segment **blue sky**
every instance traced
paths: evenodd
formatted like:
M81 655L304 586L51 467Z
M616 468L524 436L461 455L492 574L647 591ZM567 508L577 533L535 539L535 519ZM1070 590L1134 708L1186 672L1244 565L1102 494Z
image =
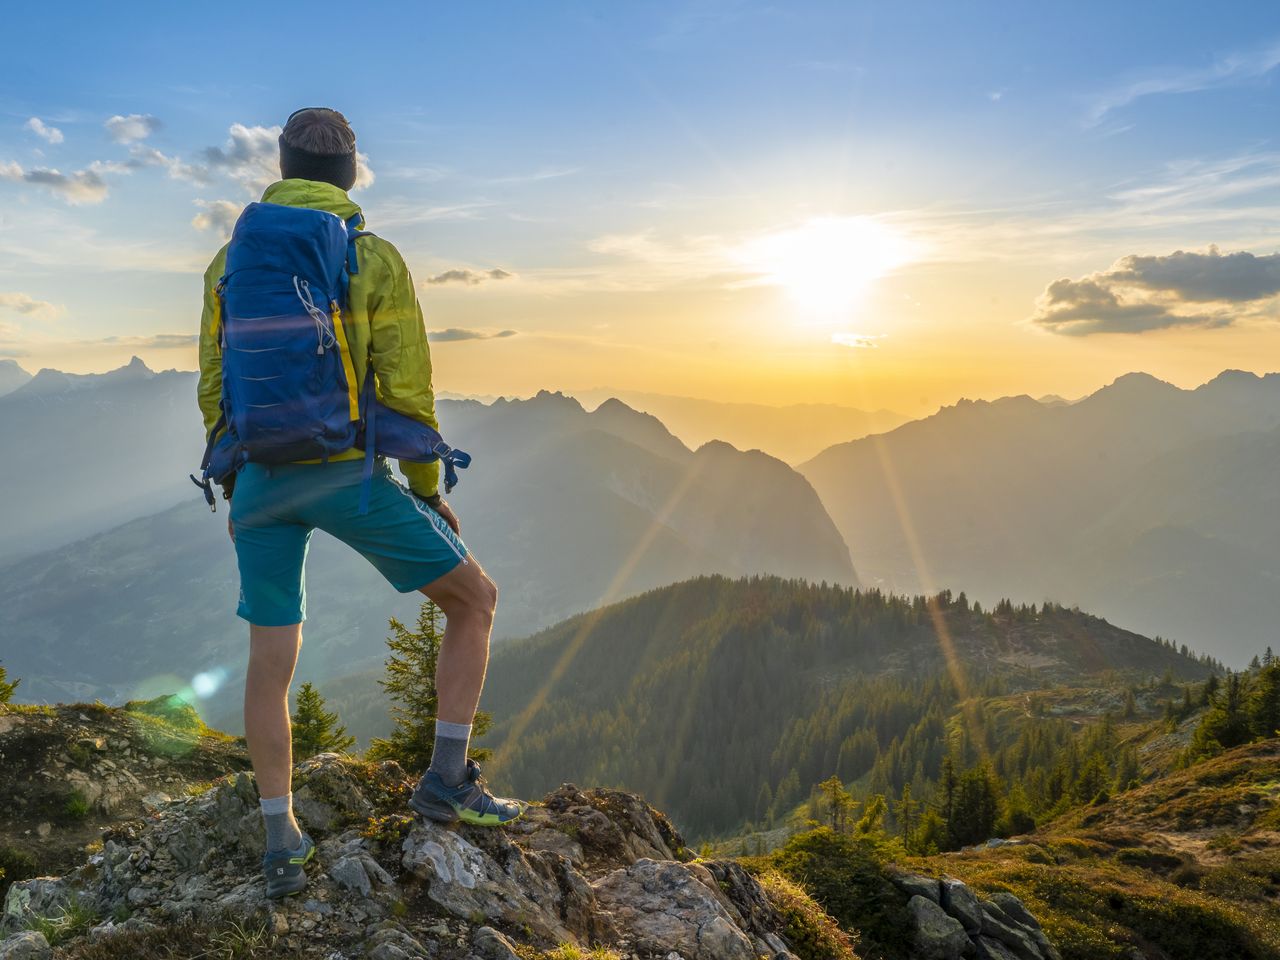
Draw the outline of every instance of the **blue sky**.
M130 4L128 8L24 6L5 12L12 43L0 68L0 350L28 365L100 370L137 351L157 366L189 366L201 270L225 235L219 215L253 199L270 176L272 129L299 105L334 105L351 119L375 179L356 194L376 231L400 245L418 281L430 328L473 330L477 338L439 344L441 387L492 393L609 385L702 395L859 401L917 376L902 404L1018 389L1071 392L1108 373L1142 366L1187 381L1218 365L1277 364L1280 356L1259 351L1272 306L1256 299L1206 320L1096 336L1057 337L1067 326L1029 322L1052 281L1104 273L1117 258L1219 248L1264 257L1275 253L1280 9L1267 4L707 3L388 4L220 5ZM774 271L733 254L756 240L818 219L872 217L911 239L918 254L861 284L858 307L817 325L794 320ZM510 272L507 281L426 283L450 270ZM858 355L834 343L835 331L869 337ZM1164 318L1192 316L1150 285ZM1047 371L1043 384L1030 384L1028 363ZM960 349L965 371L940 369ZM781 360L766 370L760 349Z

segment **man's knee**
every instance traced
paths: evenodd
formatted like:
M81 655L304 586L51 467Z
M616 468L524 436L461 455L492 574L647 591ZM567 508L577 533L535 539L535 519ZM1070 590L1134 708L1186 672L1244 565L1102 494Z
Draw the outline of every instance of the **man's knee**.
M423 588L422 592L435 601L448 617L478 617L491 622L496 610L498 587L479 566L468 567L460 565L455 571L441 580Z
M482 572L479 577L473 603L473 612L492 620L496 609L498 594L498 588L494 581Z

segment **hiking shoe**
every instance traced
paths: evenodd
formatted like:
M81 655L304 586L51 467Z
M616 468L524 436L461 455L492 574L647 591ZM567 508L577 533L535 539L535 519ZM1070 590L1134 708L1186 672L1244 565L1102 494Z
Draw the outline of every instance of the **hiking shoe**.
M523 814L526 805L519 801L494 797L489 791L478 764L473 760L467 759L467 779L454 788L446 785L439 775L429 770L423 775L409 801L409 807L425 817L443 823L460 822L485 826L501 825L515 820Z
M263 857L263 873L266 880L266 897L276 899L296 894L305 888L307 881L304 865L315 855L315 845L307 834L303 832L300 846L293 850L282 850L267 852Z

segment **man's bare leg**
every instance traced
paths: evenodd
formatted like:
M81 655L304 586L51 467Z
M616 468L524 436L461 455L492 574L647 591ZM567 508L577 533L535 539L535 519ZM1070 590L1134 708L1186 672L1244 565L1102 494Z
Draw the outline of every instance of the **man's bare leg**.
M435 726L436 733L430 766L409 801L410 807L425 816L445 822L460 820L467 823L492 826L508 823L522 815L525 806L521 802L494 797L468 764L466 752L487 666L490 635L498 590L472 557L420 590L439 606L447 619L437 663L438 714Z
M270 627L250 625L250 656L245 688L244 717L246 738L262 802L267 829L267 850L294 849L300 842L301 834L293 817L291 805L291 730L287 696L301 644L301 623L285 626Z
M472 723L482 690L488 661L490 636L497 599L497 588L474 559L469 557L467 562L460 564L448 573L423 587L419 590L439 606L447 620L437 665L438 719L448 723L468 725Z

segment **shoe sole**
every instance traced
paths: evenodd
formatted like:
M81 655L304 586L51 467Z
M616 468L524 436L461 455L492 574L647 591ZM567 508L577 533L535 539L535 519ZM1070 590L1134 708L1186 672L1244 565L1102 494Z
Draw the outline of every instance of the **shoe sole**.
M408 802L411 809L429 819L442 824L463 823L479 826L499 826L513 822L523 816L524 808L514 817L504 822L495 815L488 815L484 818L470 817L460 814L453 806L442 801L432 801L422 800L412 795Z
M420 800L415 796L411 796L408 803L411 809L427 818L439 823L455 823L460 819L454 807L446 803Z

